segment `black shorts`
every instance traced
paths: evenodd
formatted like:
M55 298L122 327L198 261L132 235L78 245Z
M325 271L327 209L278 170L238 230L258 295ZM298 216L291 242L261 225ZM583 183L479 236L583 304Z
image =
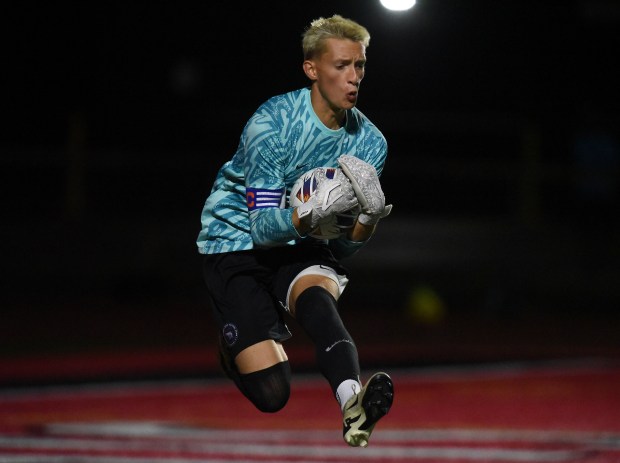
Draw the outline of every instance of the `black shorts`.
M291 334L284 320L287 292L291 283L300 272L313 265L321 265L333 269L338 275L347 276L348 272L335 258L325 243L318 241L308 240L297 245L206 255L203 264L204 276L215 318L220 332L233 357L246 348L259 342L270 339L280 342L290 338Z

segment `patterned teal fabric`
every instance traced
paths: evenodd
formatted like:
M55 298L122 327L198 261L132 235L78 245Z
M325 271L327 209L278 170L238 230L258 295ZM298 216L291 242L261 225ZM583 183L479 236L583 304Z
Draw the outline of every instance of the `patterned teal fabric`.
M255 247L270 247L295 244L300 238L292 223L293 208L288 207L288 194L295 181L305 172L316 167L337 167L337 157L343 154L353 155L373 165L381 174L387 153L387 143L380 131L356 107L347 112L347 120L345 126L337 130L328 129L318 118L311 105L309 88L303 88L270 99L260 106L245 126L236 152L233 157L220 168L210 194L205 203L201 217L202 227L197 239L198 251L203 254L210 254L251 249ZM360 247L362 243L355 243L340 237L338 247L342 254L350 254Z

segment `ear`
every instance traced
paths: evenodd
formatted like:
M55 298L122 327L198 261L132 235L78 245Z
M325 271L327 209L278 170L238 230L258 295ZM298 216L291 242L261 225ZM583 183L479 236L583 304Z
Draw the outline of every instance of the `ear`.
M303 63L303 69L306 75L309 79L313 81L317 80L317 74L315 65L314 61L310 60L305 60Z

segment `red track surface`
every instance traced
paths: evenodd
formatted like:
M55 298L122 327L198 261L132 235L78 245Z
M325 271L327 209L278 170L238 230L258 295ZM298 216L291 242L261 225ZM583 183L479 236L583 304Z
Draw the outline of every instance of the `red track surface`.
M117 384L45 387L0 391L0 462L75 462L88 463L197 462L283 461L476 462L620 462L620 366L617 362L582 361L551 364L510 364L481 368L401 370L393 372L396 394L394 407L378 426L367 449L351 449L341 441L340 414L324 380L313 376L295 376L291 400L283 411L272 415L260 414L230 385L224 381L130 382Z

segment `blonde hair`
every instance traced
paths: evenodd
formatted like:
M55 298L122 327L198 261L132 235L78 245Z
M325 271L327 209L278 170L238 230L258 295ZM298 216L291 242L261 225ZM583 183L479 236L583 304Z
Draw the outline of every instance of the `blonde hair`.
M366 48L369 45L370 35L367 29L356 22L338 15L333 15L332 17L326 18L321 17L312 21L302 36L302 44L304 59L310 59L324 50L325 46L325 41L330 38L347 39L357 42L361 42Z

